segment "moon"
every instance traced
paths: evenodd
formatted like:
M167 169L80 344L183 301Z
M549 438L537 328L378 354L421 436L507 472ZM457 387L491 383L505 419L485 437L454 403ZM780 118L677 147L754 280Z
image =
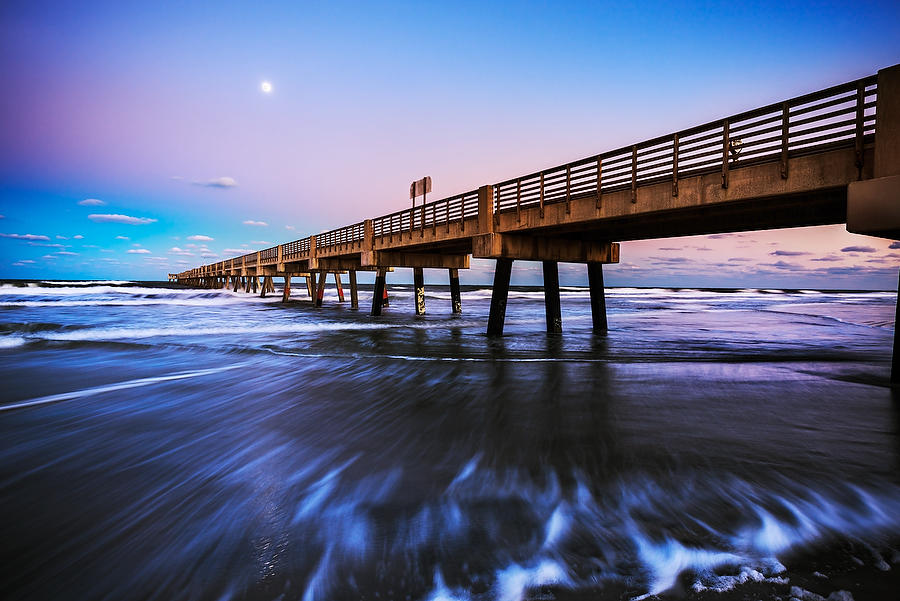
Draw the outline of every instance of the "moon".
M268 81L263 81L260 86L262 92L266 94L270 94L271 93L273 89L272 84Z

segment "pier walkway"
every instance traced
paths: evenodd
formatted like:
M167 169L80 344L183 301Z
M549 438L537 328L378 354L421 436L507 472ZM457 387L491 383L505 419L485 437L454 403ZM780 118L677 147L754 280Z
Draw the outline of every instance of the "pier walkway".
M625 147L481 187L459 194L169 276L171 280L188 285L274 292L273 277L285 278L284 299L290 297L291 277L306 276L307 292L321 306L327 274L331 273L343 300L341 274L348 274L352 308L358 308L356 272L364 269L377 272L371 314L380 315L385 297L386 274L395 267L413 267L417 313L425 312L423 268L449 269L453 312L461 311L458 270L468 268L472 257L497 260L487 334L502 335L512 261L519 260L543 261L547 331L561 331L557 262L586 263L589 277L595 332L607 329L602 265L619 261L619 241L844 223L851 232L900 239L900 64L864 78ZM894 339L894 373L900 378L898 339Z

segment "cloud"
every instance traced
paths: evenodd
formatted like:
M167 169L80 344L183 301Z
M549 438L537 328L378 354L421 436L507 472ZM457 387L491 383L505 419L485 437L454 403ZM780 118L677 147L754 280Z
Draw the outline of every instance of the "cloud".
M134 249L128 249L126 252L129 254L150 254L151 252L150 250L142 248L138 248Z
M35 262L36 261L32 260L24 259L26 260L21 260L15 263L13 263L13 265L18 266L22 266L26 264L34 264Z
M227 248L223 250L223 254L227 254L242 255L247 253L247 249L245 248Z
M218 254L211 252L204 252L200 254L201 258L213 258L218 257Z
M733 257L728 259L729 262L749 262L753 260L754 259L743 257Z
M220 177L203 182L195 181L193 185L225 189L235 187L238 185L234 178L230 177Z
M246 220L242 222L244 225L257 226L263 227L269 225L267 222L250 220Z
M775 250L768 254L775 256L785 256L789 257L798 256L802 256L811 254L811 253L803 251Z
M106 205L106 202L102 200L93 198L90 198L79 201L77 204L83 206L101 206Z
M180 181L184 180L184 177L182 176L177 175L173 176L169 176L171 180Z
M135 217L119 214L91 214L87 216L92 221L100 223L119 223L133 225L140 225L153 223L158 220L150 218Z
M182 249L176 246L177 247L172 247L169 251L170 253L179 255L190 256L194 256L192 252Z
M130 240L130 238L126 236L124 236L118 235L120 236L116 236L115 239L120 240Z
M685 257L661 257L651 256L650 259L661 263L684 263L691 262L691 260Z
M810 261L821 262L834 262L841 261L844 259L841 257L829 256L814 258Z
M79 240L84 238L84 236L82 235L77 235L73 236L73 239L77 239Z
M858 252L867 253L876 252L875 248L867 246L849 246L841 249L841 252Z
M664 251L678 251L683 249L683 247L661 247L657 250Z
M44 241L48 241L51 239L49 237L44 235L24 234L14 234L0 233L0 237L10 238L17 239L33 241L39 240Z
M293 230L297 229L295 227L290 225L287 225L286 224L285 229L289 230ZM1 216L0 216L1 219L3 217Z
M255 241L251 241L250 244L257 245L268 245L272 243L268 241L257 240Z
M213 238L208 236L202 235L194 235L186 237L188 240L199 241L212 241L215 239Z
M61 240L67 240L68 238L64 236L58 235L56 235L55 238Z
M55 254L59 255L72 256L76 256L79 254L78 253L67 251L59 251Z
M782 261L778 261L774 263L764 263L760 265L762 265L774 267L781 270L800 271L805 269L798 264Z
M4 215L0 215L0 219L4 219L5 217Z

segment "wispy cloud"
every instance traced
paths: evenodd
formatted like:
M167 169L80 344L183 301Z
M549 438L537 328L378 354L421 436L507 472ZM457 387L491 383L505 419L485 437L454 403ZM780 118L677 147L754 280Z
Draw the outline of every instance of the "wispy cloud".
M744 257L733 257L728 259L729 262L748 262L753 261L753 259Z
M56 235L55 238L59 240L67 240L68 238L64 236L58 235Z
M118 223L132 225L141 225L153 223L158 220L151 218L136 217L119 214L91 214L87 216L92 221L100 223Z
M70 256L76 256L79 254L74 252L68 251L59 251L55 254L59 255Z
M192 182L196 185L215 188L226 189L235 187L238 185L235 179L231 177L221 177L205 181L198 181Z
M838 257L830 255L828 256L820 257L811 259L811 261L818 262L836 262L844 260L842 257Z
M116 236L115 239L120 240L130 240L130 238L126 236L124 236L118 235L120 236Z
M775 256L786 256L791 257L798 256L802 256L811 254L811 253L803 251L776 250L768 254Z
M106 202L102 200L94 198L90 198L79 201L77 204L83 206L101 206L106 205Z
M26 260L22 260L12 263L13 266L26 266L32 264L36 263L35 262L34 260L24 259Z
M270 225L268 223L263 221L246 220L242 222L244 225L257 226L258 226L262 227Z
M212 241L215 239L213 238L208 236L202 235L194 235L186 237L188 240L199 241Z
M876 252L875 248L868 246L848 246L841 249L841 252L854 252L869 253Z
M248 252L246 248L227 248L223 250L224 255L225 254L229 254L240 255L245 254Z
M286 224L285 229L289 230L293 230L297 229L295 227L290 225L287 225ZM1 219L3 217L1 216L0 216Z
M151 254L151 251L147 249L141 248L135 248L131 249L128 249L126 252L129 254Z
M803 271L805 268L800 265L795 263L791 263L783 261L778 261L774 263L763 263L760 265L766 266L770 266L780 270L799 271Z
M0 233L0 237L33 241L48 241L51 239L47 236L43 235L26 234L4 233Z
M200 254L201 258L214 258L218 257L218 254L211 252L204 252Z
M73 239L75 239L79 240L84 238L84 236L79 234L80 235L77 235L73 236Z
M254 240L256 241L251 241L250 244L257 245L267 245L271 244L271 242L262 240Z

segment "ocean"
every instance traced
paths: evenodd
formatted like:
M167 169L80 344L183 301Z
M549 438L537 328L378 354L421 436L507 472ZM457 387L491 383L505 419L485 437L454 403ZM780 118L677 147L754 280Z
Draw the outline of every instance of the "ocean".
M378 319L368 315L371 287L361 286L359 312L338 301L330 284L323 308L315 309L297 284L291 302L222 290L185 289L157 282L35 282L0 283L0 566L0 597L11 600L60 599L342 600L727 599L895 599L900 582L900 405L888 386L896 293L792 290L607 289L609 334L593 336L588 291L577 287L562 288L563 334L546 334L541 288L511 289L504 338L485 337L490 287L462 287L463 314L452 315L447 287L428 286L425 316L415 317L412 286L390 284L390 305Z

